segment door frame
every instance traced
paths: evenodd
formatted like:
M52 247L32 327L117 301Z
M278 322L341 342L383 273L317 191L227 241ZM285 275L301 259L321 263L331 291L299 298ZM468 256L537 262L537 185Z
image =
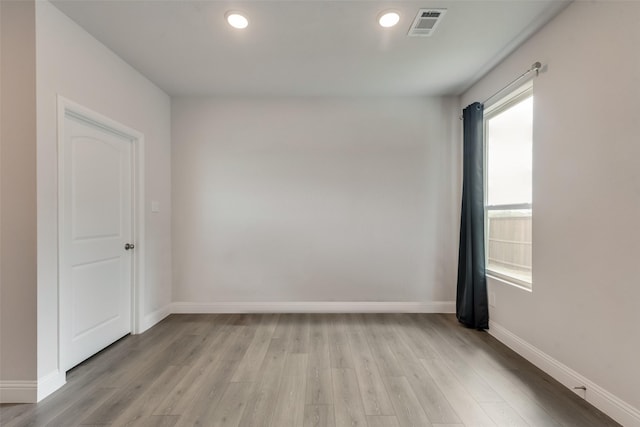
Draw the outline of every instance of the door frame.
M139 334L144 329L144 318L145 252L145 223L144 170L144 134L67 98L57 94L57 145L58 189L57 200L58 230L57 237L58 251L57 276L58 288L58 355L58 369L60 373L64 373L66 368L62 364L61 351L63 326L60 294L61 284L62 236L65 231L63 222L64 198L64 184L65 124L65 119L68 115L92 125L117 134L132 141L132 236L136 247L132 254L131 289L131 334Z

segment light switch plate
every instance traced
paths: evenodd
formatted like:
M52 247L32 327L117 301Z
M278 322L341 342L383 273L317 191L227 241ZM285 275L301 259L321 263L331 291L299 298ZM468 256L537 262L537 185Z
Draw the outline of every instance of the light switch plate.
M151 212L154 213L159 213L160 211L160 205L158 201L152 201L151 204Z

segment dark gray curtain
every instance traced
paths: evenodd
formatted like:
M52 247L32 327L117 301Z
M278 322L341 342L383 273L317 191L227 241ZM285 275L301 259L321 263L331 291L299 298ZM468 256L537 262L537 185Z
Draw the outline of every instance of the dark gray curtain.
M457 286L456 311L458 320L467 327L479 329L487 329L489 320L485 265L484 220L484 188L483 123L483 105L476 102L464 109L463 114L464 144L463 165L463 187Z

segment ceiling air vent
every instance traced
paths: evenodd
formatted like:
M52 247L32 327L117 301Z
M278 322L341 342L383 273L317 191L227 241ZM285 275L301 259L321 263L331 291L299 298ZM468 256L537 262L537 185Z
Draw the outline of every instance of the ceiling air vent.
M408 36L431 36L439 23L446 12L446 9L420 9L409 30Z

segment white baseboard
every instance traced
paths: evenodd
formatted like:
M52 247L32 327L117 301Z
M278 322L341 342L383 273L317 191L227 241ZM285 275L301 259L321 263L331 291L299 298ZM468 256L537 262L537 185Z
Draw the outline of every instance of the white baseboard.
M344 301L322 301L292 302L222 302L208 303L176 302L172 304L172 313L451 313L455 312L455 302L451 301L419 302L394 302L362 301L358 302Z
M38 385L37 381L0 381L0 403L36 403L37 399L37 391Z
M156 324L172 313L172 304L169 304L157 310L144 316L143 323L140 327L140 330L136 333L142 333Z
M537 348L497 323L490 321L489 327L489 333L504 344L564 385L597 408L624 426L640 426L640 410L632 406L585 377ZM586 391L572 389L577 386L586 386Z
M66 382L66 374L57 370L45 376L38 381L37 400L38 402L42 400L63 386Z

